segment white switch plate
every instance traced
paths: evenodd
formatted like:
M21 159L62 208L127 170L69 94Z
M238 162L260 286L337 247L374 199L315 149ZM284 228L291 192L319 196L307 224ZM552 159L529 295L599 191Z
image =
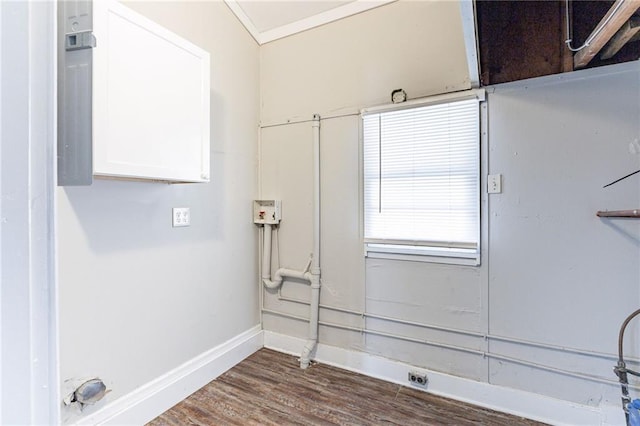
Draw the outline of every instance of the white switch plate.
M181 208L172 208L172 223L173 227L183 227L190 226L190 208L185 207Z
M502 175L500 174L495 174L491 175L488 175L487 183L488 189L488 193L492 194L493 193L501 193L502 191L502 181Z

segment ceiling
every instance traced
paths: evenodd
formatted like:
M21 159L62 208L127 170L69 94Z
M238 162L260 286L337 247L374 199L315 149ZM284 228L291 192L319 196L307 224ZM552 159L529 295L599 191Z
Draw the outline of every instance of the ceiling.
M284 1L272 0L225 0L225 2L258 43L262 44L300 32L377 7L397 0L350 0L346 1L322 0L288 0Z

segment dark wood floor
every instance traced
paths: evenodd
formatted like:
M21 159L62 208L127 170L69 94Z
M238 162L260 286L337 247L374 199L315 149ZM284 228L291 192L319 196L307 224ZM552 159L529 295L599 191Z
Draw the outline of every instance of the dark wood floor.
M306 370L301 370L295 357L265 349L254 354L151 422L151 426L187 425L435 425L539 425L540 423L431 395L427 393L321 364L314 364Z

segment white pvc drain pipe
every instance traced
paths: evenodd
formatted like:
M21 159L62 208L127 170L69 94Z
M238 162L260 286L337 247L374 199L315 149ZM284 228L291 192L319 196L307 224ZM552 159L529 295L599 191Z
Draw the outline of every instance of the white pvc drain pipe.
M271 262L272 226L268 224L264 225L262 272L262 281L264 286L270 289L276 289L280 287L286 277L304 280L309 282L311 291L310 300L309 327L309 336L300 358L300 367L305 370L310 364L312 355L317 345L318 335L319 312L321 280L320 257L320 116L315 114L312 121L313 137L313 248L310 263L304 271L298 271L279 267L271 280Z

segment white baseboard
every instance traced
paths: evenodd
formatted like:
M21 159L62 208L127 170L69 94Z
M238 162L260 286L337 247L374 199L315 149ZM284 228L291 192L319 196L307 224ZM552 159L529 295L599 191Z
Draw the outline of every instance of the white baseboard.
M619 406L592 407L547 397L541 395L475 381L415 367L408 364L365 353L319 344L314 359L319 362L402 385L407 385L407 371L425 372L430 377L427 392L461 401L555 425L624 425L624 417ZM262 330L260 326L256 326L208 351L98 410L74 422L79 425L142 425L153 419L243 360L264 346L282 352L298 355L302 352L306 340Z
M196 357L128 394L114 401L103 408L77 421L77 425L142 425L153 419L240 362L253 353L263 347L263 335L260 324Z
M387 381L407 386L407 372L411 370L428 374L429 379L428 392L434 394L515 415L555 425L625 425L624 414L619 406L591 407L532 393L463 378L415 367L408 364L365 353L319 344L314 359L316 361ZM270 349L296 355L300 354L306 342L305 340L264 330L264 346Z

